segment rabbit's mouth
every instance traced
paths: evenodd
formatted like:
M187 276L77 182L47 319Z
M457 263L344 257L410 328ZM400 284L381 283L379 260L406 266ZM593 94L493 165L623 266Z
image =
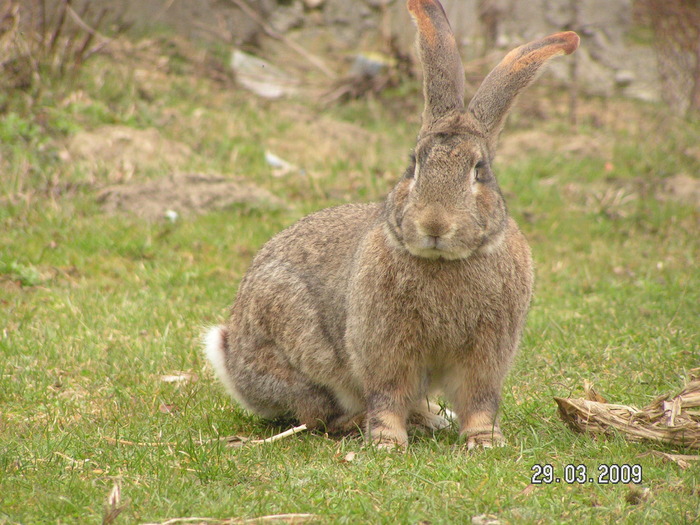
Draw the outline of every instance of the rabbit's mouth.
M464 246L456 246L452 239L437 236L425 235L413 242L408 242L405 244L406 248L412 255L423 258L430 259L438 259L455 260L467 258L474 253L474 249Z

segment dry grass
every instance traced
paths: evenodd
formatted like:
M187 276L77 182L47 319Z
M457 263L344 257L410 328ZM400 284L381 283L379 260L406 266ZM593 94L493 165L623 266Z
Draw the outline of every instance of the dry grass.
M638 409L630 406L607 403L596 395L589 395L587 399L568 399L555 397L561 418L574 430L595 435L618 434L631 441L639 441L648 440L691 448L700 449L700 369L691 370L691 379L677 396L665 395L656 398L653 403L642 409Z

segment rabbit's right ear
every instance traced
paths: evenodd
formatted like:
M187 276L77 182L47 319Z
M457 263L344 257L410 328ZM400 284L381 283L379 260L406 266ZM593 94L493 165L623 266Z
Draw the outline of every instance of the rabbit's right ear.
M445 12L438 0L408 0L408 9L416 25L418 32L418 49L424 75L423 81L425 104L422 120L421 132L425 131L438 119L456 110L461 112L464 107L464 71L456 42Z

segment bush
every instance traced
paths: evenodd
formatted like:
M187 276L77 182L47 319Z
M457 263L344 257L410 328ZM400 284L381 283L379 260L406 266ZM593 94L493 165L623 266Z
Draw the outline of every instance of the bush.
M78 6L71 0L7 0L0 14L0 88L3 92L12 94L18 91L28 93L32 99L36 99L47 85L59 80L69 85L86 61L107 47L113 39L103 35L100 30L106 20L115 16L106 8L96 13L92 12L90 2L85 0ZM114 33L119 34L126 30L125 23L114 27Z

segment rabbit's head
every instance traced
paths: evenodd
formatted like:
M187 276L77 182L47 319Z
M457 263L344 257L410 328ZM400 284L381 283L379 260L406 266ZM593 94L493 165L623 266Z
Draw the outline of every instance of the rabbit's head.
M425 258L462 259L482 250L495 249L503 239L508 221L506 206L491 168L497 140L508 112L519 92L533 82L540 67L552 56L571 53L578 47L579 37L573 32L558 33L519 47L509 53L485 79L467 107L464 102L464 72L456 42L443 8L437 0L408 0L408 8L418 29L418 48L424 74L425 109L412 163L389 198L388 234L391 239L414 255Z

